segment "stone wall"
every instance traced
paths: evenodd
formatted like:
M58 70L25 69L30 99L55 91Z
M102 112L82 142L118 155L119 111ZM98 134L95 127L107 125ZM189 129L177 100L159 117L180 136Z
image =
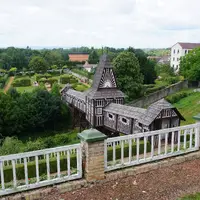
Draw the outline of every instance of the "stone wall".
M188 82L189 81L185 80L169 86L163 89L148 95L148 96L143 97L139 99L135 100L128 104L129 105L131 106L144 108L149 106L151 104L171 94L173 94L181 90L181 89L188 88Z

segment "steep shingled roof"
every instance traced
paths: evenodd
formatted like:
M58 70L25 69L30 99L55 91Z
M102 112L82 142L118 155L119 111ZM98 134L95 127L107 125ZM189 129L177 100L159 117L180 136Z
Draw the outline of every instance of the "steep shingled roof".
M112 68L112 66L109 59L107 55L103 55L100 60L99 65L97 66L93 81L92 87L88 90L84 92L85 94L91 98L97 98L102 97L106 98L123 97L125 96L123 92L116 88L99 88L100 82L105 68Z
M105 107L104 110L105 111L112 113L117 114L128 117L136 119L139 119L141 115L143 115L146 111L146 109L134 107L113 103L111 103Z

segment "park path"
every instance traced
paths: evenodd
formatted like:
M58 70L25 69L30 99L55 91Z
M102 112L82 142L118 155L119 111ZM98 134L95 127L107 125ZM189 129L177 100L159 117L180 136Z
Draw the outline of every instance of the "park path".
M10 77L9 81L5 87L4 89L4 93L6 93L9 89L14 79L14 76Z
M78 199L85 200L175 200L183 196L194 193L200 192L200 160L193 160L180 164L171 166L171 167L162 168L152 171L134 176L130 176L126 178L119 179L116 181L111 181L106 183L100 184L94 184L89 187L80 189L62 194L57 193L56 191L46 196L43 200L80 200Z

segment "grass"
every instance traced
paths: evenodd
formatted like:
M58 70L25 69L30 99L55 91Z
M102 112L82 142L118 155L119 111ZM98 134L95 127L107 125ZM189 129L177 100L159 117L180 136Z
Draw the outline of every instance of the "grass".
M32 86L29 86L25 87L16 87L16 88L19 93L27 92L31 92L37 87Z
M189 96L182 99L173 105L180 111L180 112L184 117L187 120L181 122L181 125L185 125L195 123L195 119L194 121L193 116L194 116L200 113L200 92L195 92L190 95Z
M195 193L197 194L188 195L180 199L181 200L200 200L200 193Z

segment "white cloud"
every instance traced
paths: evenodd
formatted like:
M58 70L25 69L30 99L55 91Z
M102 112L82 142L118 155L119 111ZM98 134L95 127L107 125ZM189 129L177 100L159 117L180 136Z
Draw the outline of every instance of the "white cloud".
M200 24L199 20L200 16L199 8L200 4L199 0L108 0L55 0L34 0L30 1L24 0L0 0L0 46L61 46L65 47L78 46L92 46L99 47L103 46L124 47L133 46L137 48L148 47L169 47L178 41L193 42L200 42Z

